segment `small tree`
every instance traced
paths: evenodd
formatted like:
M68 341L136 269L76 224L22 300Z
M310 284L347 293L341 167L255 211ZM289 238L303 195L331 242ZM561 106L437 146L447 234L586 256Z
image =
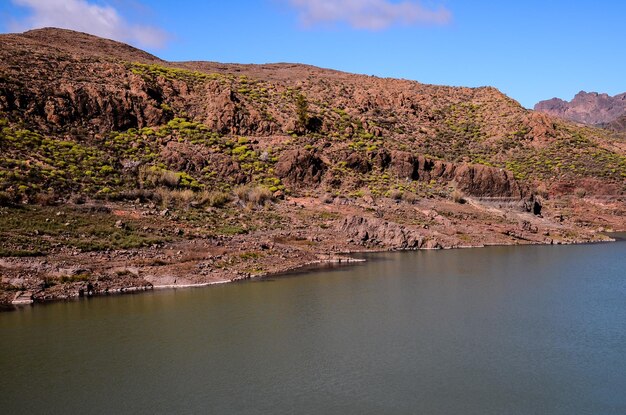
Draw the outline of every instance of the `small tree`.
M306 132L309 118L308 109L308 104L305 94L299 93L296 97L296 110L297 120L298 126L301 131Z

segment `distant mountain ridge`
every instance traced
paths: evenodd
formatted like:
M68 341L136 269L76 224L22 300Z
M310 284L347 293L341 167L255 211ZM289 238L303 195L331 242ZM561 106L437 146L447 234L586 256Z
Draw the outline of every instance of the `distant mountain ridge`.
M603 127L619 131L626 131L626 93L611 96L605 93L590 92L580 91L570 102L557 98L541 101L534 106L535 111L542 112L568 120L585 124Z

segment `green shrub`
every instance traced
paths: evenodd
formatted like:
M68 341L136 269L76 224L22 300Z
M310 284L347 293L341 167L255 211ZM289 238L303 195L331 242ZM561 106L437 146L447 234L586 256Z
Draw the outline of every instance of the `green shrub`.
M79 274L77 275L65 275L60 277L60 282L64 283L79 282L84 282L89 281L90 277L90 275L86 274Z
M296 97L296 102L295 100L296 108L296 113L298 126L302 131L306 131L307 126L309 118L308 107L308 103L305 95L299 92Z
M114 172L114 170L112 166L107 165L100 167L100 173L104 175L108 175Z

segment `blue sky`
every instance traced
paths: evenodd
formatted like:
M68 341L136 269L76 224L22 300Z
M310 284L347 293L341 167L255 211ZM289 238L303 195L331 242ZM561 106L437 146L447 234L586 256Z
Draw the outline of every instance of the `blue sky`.
M49 25L71 28L125 41L147 50L167 60L204 60L247 63L296 62L364 74L411 79L426 83L466 86L493 85L528 108L538 101L556 96L570 100L579 90L606 92L613 95L626 91L626 64L624 19L626 15L626 1L593 2L576 0L554 1L368 0L250 0L246 1L86 0L0 0L0 32L11 32Z

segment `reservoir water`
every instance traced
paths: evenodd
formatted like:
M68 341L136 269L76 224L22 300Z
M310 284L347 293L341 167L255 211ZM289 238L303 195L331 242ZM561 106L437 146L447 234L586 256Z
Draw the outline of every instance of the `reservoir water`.
M626 241L608 244L565 246L491 247L482 249L375 254L364 264L254 282L39 305L0 314L0 414L108 413L328 414L626 414Z

